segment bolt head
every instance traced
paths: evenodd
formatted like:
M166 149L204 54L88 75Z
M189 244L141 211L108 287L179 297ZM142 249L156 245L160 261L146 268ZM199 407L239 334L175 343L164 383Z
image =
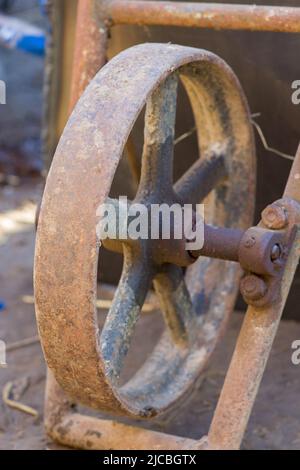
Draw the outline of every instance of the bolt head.
M249 300L257 300L261 299L265 295L267 291L267 287L263 279L255 275L247 275L241 280L240 289L242 294L246 301Z
M282 254L282 249L280 245L279 244L275 244L272 248L271 253L271 261L274 262L280 259L280 258Z
M266 207L263 211L261 215L262 216L262 220L265 226L271 229L281 229L285 228L288 222L288 219L286 210L282 207L277 204L273 204L271 205Z

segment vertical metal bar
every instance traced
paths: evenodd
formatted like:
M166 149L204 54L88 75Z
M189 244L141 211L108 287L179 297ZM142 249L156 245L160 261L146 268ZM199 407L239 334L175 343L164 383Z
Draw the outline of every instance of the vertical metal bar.
M78 4L76 33L71 90L70 107L70 113L86 87L98 71L106 62L107 36L107 29L105 23L105 19L101 7L101 2L94 0L79 0Z
M290 172L287 184L285 189L284 196L295 200L300 203L300 143Z
M239 448L242 440L263 374L286 301L289 290L297 267L299 256L299 246L300 238L299 231L288 259L282 284L282 297L280 302L264 310L258 310L253 307L249 307L242 327L225 381L210 428L208 436L208 448L229 450Z
M106 53L107 49L108 33L107 22L108 24L108 18L105 11L107 0L78 0L77 19L74 56L69 111L71 113L75 105L88 84L100 69L107 61ZM136 184L138 183L140 175L140 165L133 141L132 136L129 136L128 142L126 146L130 168Z
M274 303L270 306L263 309L258 309L252 306L248 308L239 336L231 362L209 431L208 440L209 447L215 449L238 449L241 443L269 355L299 260L300 248L300 226L298 225L296 236L289 254L280 288L281 292L280 301ZM300 202L300 145L299 147L287 183L284 196ZM296 225L300 217L299 210L296 205L294 211Z

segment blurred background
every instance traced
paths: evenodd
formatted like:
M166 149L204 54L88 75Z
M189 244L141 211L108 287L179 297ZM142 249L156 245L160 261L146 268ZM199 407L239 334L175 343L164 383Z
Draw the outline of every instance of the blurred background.
M45 37L47 26L47 19L42 13L42 7L39 1L33 0L6 0L0 2L0 14L9 16L10 21L6 24L5 17L1 16L0 27L0 77L6 84L6 105L1 107L0 118L1 133L0 138L0 180L2 184L9 183L17 184L21 178L40 175L43 168L41 153L41 133L43 102L44 56L43 49L39 54L28 44L27 51L25 42L19 42L19 46L14 43L14 34L22 34L24 24L35 25ZM12 17L22 22L13 22ZM26 29L24 34L30 35Z

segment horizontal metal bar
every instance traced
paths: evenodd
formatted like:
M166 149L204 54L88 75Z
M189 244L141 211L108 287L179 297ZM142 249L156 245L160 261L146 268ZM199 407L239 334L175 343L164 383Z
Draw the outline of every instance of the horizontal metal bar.
M103 7L112 25L123 24L152 25L157 25L208 28L218 30L226 29L231 30L266 31L295 33L300 32L300 8L296 7L287 7L247 5L195 3L167 1L147 1L125 0L107 0L100 6L103 12Z
M239 260L239 245L244 235L245 231L239 229L214 227L210 225L205 224L204 229L204 246L199 250L190 251L191 256L195 258L201 256L205 256L213 258L233 261L238 262Z
M199 443L195 440L181 437L119 423L115 421L95 418L76 413L71 413L67 416L64 416L60 424L52 429L51 436L55 441L67 446L88 450L101 450L105 449L118 450L181 450L185 448L196 448ZM61 429L67 431L61 433ZM93 435L92 439L88 436Z
M48 370L46 389L45 426L47 434L56 442L69 447L90 450L101 450L105 449L116 450L168 450L201 449L202 441L172 435L114 421L107 419L100 419L79 414L74 412L72 408L72 402L57 383L51 371Z

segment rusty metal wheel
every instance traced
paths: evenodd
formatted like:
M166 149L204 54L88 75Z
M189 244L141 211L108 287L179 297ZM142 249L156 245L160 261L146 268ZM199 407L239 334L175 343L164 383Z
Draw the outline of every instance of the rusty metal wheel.
M192 262L179 246L145 243L141 245L123 244L124 264L122 276L102 332L98 331L95 306L97 265L99 245L96 234L97 207L107 199L117 167L129 134L138 116L146 103L144 148L141 179L136 201L150 203L195 202L206 201L206 219L212 224L227 227L249 228L252 221L255 185L255 155L252 132L246 101L236 78L228 66L216 56L206 51L176 45L143 44L122 52L101 70L86 90L70 118L58 146L47 181L42 203L37 236L35 264L35 289L37 320L46 359L58 382L73 399L91 407L119 414L144 417L154 416L175 404L195 382L208 360L234 306L240 273L238 264L204 257ZM119 377L137 319L152 279L166 323L166 329L153 352L138 372L123 386L119 386ZM192 104L199 140L200 159L174 186L172 179L173 147L177 84L179 78L182 82ZM189 265L184 276L181 266Z

